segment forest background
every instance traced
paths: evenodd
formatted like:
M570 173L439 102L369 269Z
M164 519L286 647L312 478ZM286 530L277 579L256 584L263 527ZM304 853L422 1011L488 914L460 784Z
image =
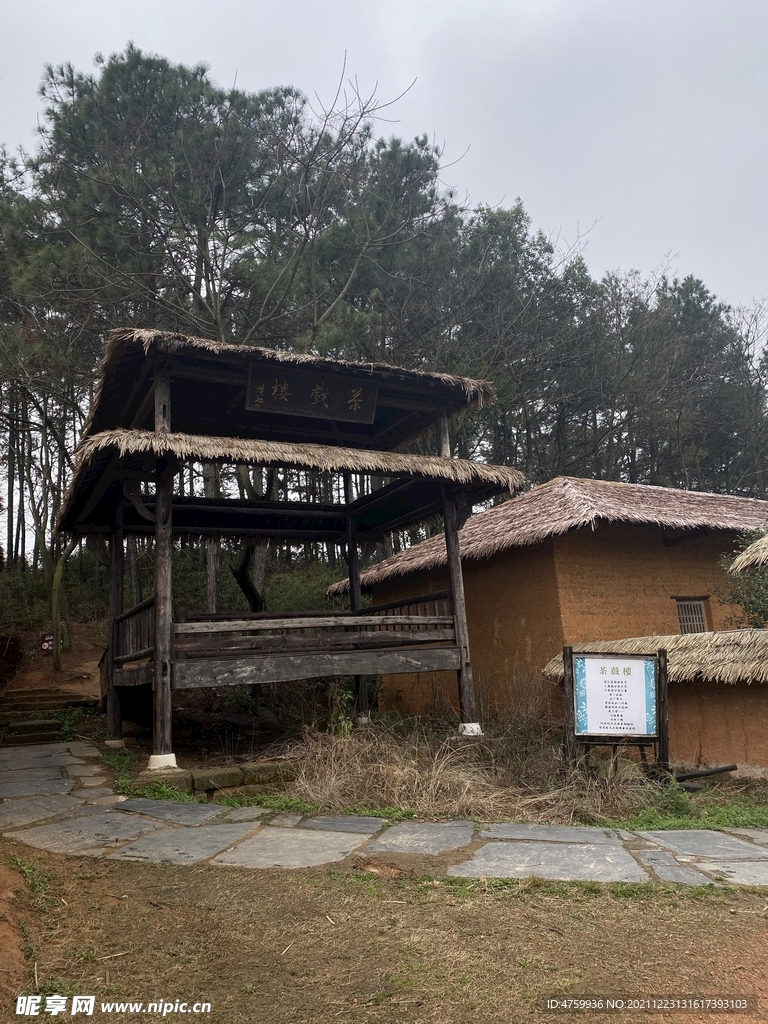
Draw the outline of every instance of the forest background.
M563 474L766 497L764 454L768 446L766 315L762 305L735 309L717 299L697 277L642 276L630 270L593 279L578 248L565 252L532 228L524 206L469 208L441 183L441 151L424 136L411 140L379 137L380 102L343 87L328 110L288 87L253 93L215 87L204 67L179 66L130 46L85 75L69 65L46 69L41 91L44 104L38 149L28 156L0 155L0 434L5 512L5 581L0 629L39 620L67 566L81 616L105 614L104 552L76 550L51 529L73 470L72 456L88 410L105 334L115 326L135 326L491 379L499 402L454 422L452 442L456 455L516 466L535 484ZM263 545L256 552L217 543L179 546L179 583L190 605L242 606L245 600L232 575L247 559L260 603L315 607L326 583L343 575L332 547ZM321 483L310 474L226 475L211 467L189 466L185 485L201 491L311 495ZM133 596L139 599L151 573L151 543L129 547ZM299 561L306 576L300 587L289 583L285 567ZM395 550L424 536L413 531L391 538ZM234 572L219 571L223 556Z

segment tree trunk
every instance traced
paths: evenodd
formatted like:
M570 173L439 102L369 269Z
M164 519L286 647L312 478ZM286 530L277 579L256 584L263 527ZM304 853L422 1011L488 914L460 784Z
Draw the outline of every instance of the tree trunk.
M143 600L142 592L141 577L138 562L138 553L136 539L135 535L130 535L127 540L127 546L129 558L129 566L134 606Z

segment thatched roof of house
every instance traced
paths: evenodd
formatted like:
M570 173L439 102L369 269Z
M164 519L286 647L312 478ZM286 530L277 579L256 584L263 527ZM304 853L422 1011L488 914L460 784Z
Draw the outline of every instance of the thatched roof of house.
M525 479L520 472L510 467L490 465L465 460L309 444L299 444L120 429L84 438L75 454L75 471L57 519L57 529L65 531L72 528L77 511L85 505L97 482L114 459L121 464L130 463L132 473L147 479L157 459L174 458L179 461L193 461L292 467L334 473L345 471L389 477L411 477L436 481L471 490L487 491L488 495L504 490L513 493L523 485ZM112 475L120 482L125 476L117 467Z
M671 682L716 682L729 684L744 683L768 683L768 630L752 629L741 629L732 631L632 638L615 641L601 641L582 643L573 646L574 653L603 653L631 655L654 655L660 648L668 652L668 673ZM563 673L562 654L548 661L543 673L554 679L562 679Z
M446 374L404 368L381 362L359 362L192 337L174 332L128 328L110 331L97 375L92 404L83 432L85 436L126 425L126 403L134 386L145 370L146 358L154 353L168 356L174 363L199 370L207 398L201 402L192 382L182 377L174 407L174 418L181 412L187 420L199 415L202 424L214 412L219 424L217 435L244 436L243 426L252 420L237 421L231 433L227 428L241 384L246 383L249 367L255 364L274 370L291 366L309 368L318 372L344 375L379 386L379 406L388 407L388 400L395 399L394 409L411 408L397 404L397 396L422 396L426 405L453 413L495 401L495 390L490 382ZM374 447L388 447L375 441L387 424L378 420L369 443ZM214 433L209 428L193 429L185 423L176 428L204 434ZM407 436L415 436L423 426L418 418ZM255 419L259 426L256 436L263 436L264 421ZM319 424L315 421L315 434L316 438Z
M481 560L515 547L535 545L552 536L565 534L570 530L588 527L594 530L600 522L622 522L636 524L652 524L672 529L744 530L761 528L768 520L768 501L653 486L564 477L558 477L503 504L470 518L459 534L462 558ZM443 536L436 536L397 554L361 573L361 585L367 589L388 579L431 569L447 563ZM343 579L328 589L329 597L346 592L349 582Z
M753 568L759 568L768 565L768 535L760 538L747 547L743 552L739 554L732 564L731 569L738 572Z

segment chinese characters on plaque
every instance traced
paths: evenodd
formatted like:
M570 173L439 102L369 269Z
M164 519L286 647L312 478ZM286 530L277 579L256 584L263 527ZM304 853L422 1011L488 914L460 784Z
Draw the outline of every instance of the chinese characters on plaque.
M249 373L245 404L247 411L373 424L376 410L378 386L375 382L348 376L315 372L289 365L268 366L252 364Z
M656 690L656 662L654 658L634 657L615 657L608 655L583 655L575 654L573 658L574 672L576 735L595 736L623 736L627 735L656 736L658 732Z

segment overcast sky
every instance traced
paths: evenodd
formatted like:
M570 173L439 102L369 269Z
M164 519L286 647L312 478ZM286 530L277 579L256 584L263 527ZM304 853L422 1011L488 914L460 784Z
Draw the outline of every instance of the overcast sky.
M747 304L768 294L766 267L768 40L768 4L763 0L449 0L294 0L289 5L270 0L127 0L117 5L95 0L0 0L0 143L31 148L40 107L37 91L44 63L72 62L79 70L92 71L94 54L122 50L127 41L181 63L207 62L215 82L251 90L288 83L332 101L346 52L347 75L357 77L361 90L388 100L415 84L390 112L395 123L379 125L381 134L428 135L445 148L445 180L473 203L512 204L519 195L537 227L568 247L581 238L591 273L634 268L647 275L666 262L680 276L693 273L725 301Z

